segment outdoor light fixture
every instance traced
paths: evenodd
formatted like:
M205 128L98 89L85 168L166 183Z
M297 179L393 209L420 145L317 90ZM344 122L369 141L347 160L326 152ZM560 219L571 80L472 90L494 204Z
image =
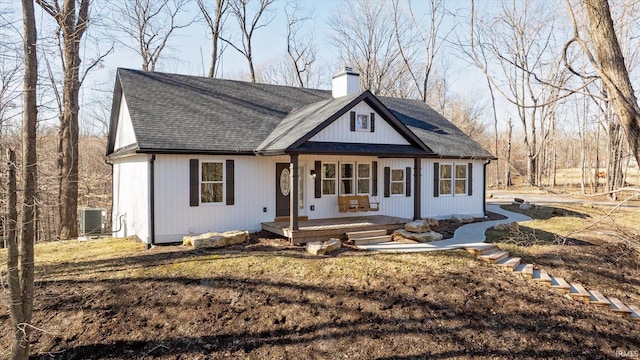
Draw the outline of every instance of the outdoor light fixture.
M315 169L312 169L311 168L310 173L311 178L315 179L316 178L316 174Z

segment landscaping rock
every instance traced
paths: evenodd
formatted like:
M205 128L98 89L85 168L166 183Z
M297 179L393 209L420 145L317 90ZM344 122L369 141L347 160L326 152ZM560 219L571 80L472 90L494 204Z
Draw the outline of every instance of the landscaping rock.
M325 255L326 253L334 251L340 249L342 244L340 240L333 238L322 243L321 241L310 242L306 244L306 251L313 255Z
M438 221L434 219L426 218L425 219L415 220L405 224L405 230L415 233L422 233L426 232L431 231L431 227L438 227Z
M529 210L534 208L535 206L536 205L529 202L525 202L519 205L519 209L524 210Z
M498 224L494 226L494 229L498 231L507 231L509 228L507 224Z
M455 214L450 218L454 221L460 224L464 224L473 222L475 219L474 217L467 215Z
M313 242L308 242L305 247L307 252L313 255L324 255L326 251L326 247L324 247L322 242L320 241L315 241Z
M499 224L494 226L494 229L500 231L507 231L518 232L519 230L519 224L516 222L510 222L512 223Z
M192 246L196 248L216 248L243 243L245 241L249 238L249 231L228 231L222 233L214 232L210 232L196 236L187 236L183 237L183 245L188 246Z
M421 242L429 242L441 240L443 237L443 235L434 231L430 231L422 233L416 233L410 232L404 229L398 229L400 230L395 230L393 234L394 238L396 237L400 237Z
M325 242L324 243L324 244L326 248L326 252L331 252L340 249L342 245L342 243L339 239L333 238Z

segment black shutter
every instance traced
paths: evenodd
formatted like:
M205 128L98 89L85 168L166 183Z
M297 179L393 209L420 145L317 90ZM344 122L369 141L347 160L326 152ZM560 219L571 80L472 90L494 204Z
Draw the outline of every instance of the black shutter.
M384 197L390 197L390 167L384 167Z
M190 183L189 181L190 187L190 206L199 206L199 159L190 159L189 165Z
M226 205L234 205L235 198L234 197L235 178L234 171L234 160L226 160Z
M411 167L406 167L405 180L406 193L406 197L410 197L411 195L411 183L412 183L411 179L411 175L412 171L411 172Z
M356 114L353 110L351 113L350 111L350 131L352 131L352 132L356 130Z
M433 185L434 189L433 195L434 197L438 197L439 195L439 164L440 163L436 162L434 164L434 187Z
M375 113L371 113L370 116L370 132L375 132Z
M377 161L373 161L372 164L372 170L371 168L372 174L372 184L371 195L373 196L377 196L378 188L378 166Z
M472 187L473 183L473 165L472 163L468 163L468 170L467 168L468 176L467 186L468 190L468 195L471 196L473 195Z
M316 176L314 180L314 197L317 198L321 198L322 190L322 168L321 161L315 161L315 176Z

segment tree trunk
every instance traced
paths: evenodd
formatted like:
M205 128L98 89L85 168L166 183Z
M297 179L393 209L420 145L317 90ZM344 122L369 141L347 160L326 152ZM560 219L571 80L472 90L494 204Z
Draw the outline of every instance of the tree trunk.
M507 126L507 144L505 154L505 188L512 186L511 173L511 158L512 136L512 125L511 118L509 118Z
M24 192L21 219L21 235L18 240L16 228L17 224L16 160L13 152L8 153L9 166L8 171L8 209L9 219L7 268L11 302L11 314L14 336L14 341L12 349L12 359L29 359L29 341L31 329L30 325L32 318L34 286L34 249L35 227L35 204L37 184L37 173L36 138L37 116L36 90L37 82L37 58L36 53L37 33L35 21L33 0L22 0L24 37L24 57L25 67L23 89L23 128L22 135Z
M78 143L79 131L78 122L80 79L79 74L81 60L79 54L81 39L88 25L88 14L89 0L82 0L79 5L79 11L76 15L76 0L64 0L62 7L58 6L57 1L54 6L45 0L35 0L43 9L56 20L61 31L63 39L62 57L64 64L63 97L63 112L60 118L60 124L58 156L59 186L58 199L59 203L60 227L59 235L61 240L78 237L77 214L78 186Z
M585 0L587 10L590 23L589 31L593 42L598 63L596 69L608 92L615 112L625 132L632 154L640 165L640 109L629 76L615 31L609 5L607 0Z

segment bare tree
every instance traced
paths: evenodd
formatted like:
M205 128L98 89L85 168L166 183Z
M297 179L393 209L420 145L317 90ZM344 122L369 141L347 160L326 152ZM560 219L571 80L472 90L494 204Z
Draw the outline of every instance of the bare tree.
M333 32L332 39L338 58L343 65L351 65L360 75L360 81L361 87L379 95L400 96L408 94L398 87L413 87L406 77L406 73L400 70L404 67L393 27L386 25L387 19L393 18L393 13L384 2L376 1L357 0L348 2L330 18L329 24Z
M229 1L227 0L215 0L215 9L212 11L208 10L204 0L197 0L198 5L202 13L211 33L212 41L211 61L208 73L208 77L215 77L217 73L217 67L218 61L222 53L218 47L223 25L223 19L228 9Z
M505 79L503 83L498 83L497 76L489 76L490 66L476 54L472 55L476 65L481 68L493 86L507 101L516 106L517 113L524 132L523 141L527 155L527 182L532 185L538 184L543 172L544 155L555 116L556 108L559 100L567 96L562 90L568 78L568 74L561 65L561 58L554 55L554 38L556 27L553 9L535 1L515 2L510 6L503 4L501 12L493 22L482 24L483 32L472 30L472 42L496 60L494 66L501 70L499 78ZM540 79L544 76L536 74L544 74L545 81Z
M36 89L37 83L37 58L36 54L37 36L33 0L22 0L24 53L23 114L22 148L23 154L22 170L24 181L24 193L22 201L22 210L19 227L17 221L17 193L15 172L16 166L15 154L10 151L7 157L9 161L8 208L9 219L7 272L11 302L11 314L14 336L14 341L12 349L12 359L28 359L33 308L34 282L35 205L36 201L37 175L36 135L37 119ZM18 238L16 228L22 228Z
M392 0L394 31L399 53L404 65L404 70L409 72L416 91L421 99L426 102L429 94L428 90L430 79L435 62L435 58L451 32L450 29L446 34L442 34L444 20L447 13L444 0L429 0L427 4L429 17L426 21L426 25L417 17L410 1L406 1L406 15L400 1L401 0ZM417 41L422 49L417 50ZM416 61L419 57L422 61Z
M311 67L317 59L317 49L314 42L314 33L308 33L306 37L300 34L304 26L304 22L312 18L312 14L301 14L302 10L299 0L288 2L285 7L285 11L287 19L287 52L292 66L295 73L298 86L302 88L309 87Z
M251 5L256 1L248 0L230 0L230 9L237 21L241 32L241 39L239 44L234 42L229 38L219 38L244 56L248 62L250 78L251 82L256 82L256 77L253 54L253 47L252 42L255 31L268 25L275 17L269 14L269 8L276 0L261 0L257 1L258 5L256 9L252 10Z
M114 10L114 16L113 23L116 29L122 34L116 37L117 42L140 55L142 59L142 70L154 72L163 51L167 46L169 40L176 30L187 27L193 23L194 18L181 19L189 2L185 0L136 0L132 1L112 1L111 5Z
M566 66L575 74L584 78L592 78L597 76L602 82L609 100L625 134L633 156L638 164L640 164L640 109L631 83L627 66L615 29L611 14L611 10L607 0L585 0L581 3L586 7L587 16L589 20L588 33L591 41L587 42L581 37L579 25L572 6L567 0L567 4L574 28L573 36L566 44L564 48L565 59L570 47L574 44L578 45L595 71L596 75L585 74L575 69L569 61L565 61Z
M59 235L62 240L78 237L77 216L78 182L78 148L79 128L78 124L79 104L79 92L83 81L89 71L97 65L109 52L101 55L85 67L81 76L80 71L81 60L80 53L80 45L89 23L89 8L90 0L81 0L78 5L77 0L63 0L61 5L58 0L35 0L40 7L56 21L58 27L60 54L62 62L62 68L64 76L63 81L60 121L59 150L58 168L59 174L59 198L60 228Z

